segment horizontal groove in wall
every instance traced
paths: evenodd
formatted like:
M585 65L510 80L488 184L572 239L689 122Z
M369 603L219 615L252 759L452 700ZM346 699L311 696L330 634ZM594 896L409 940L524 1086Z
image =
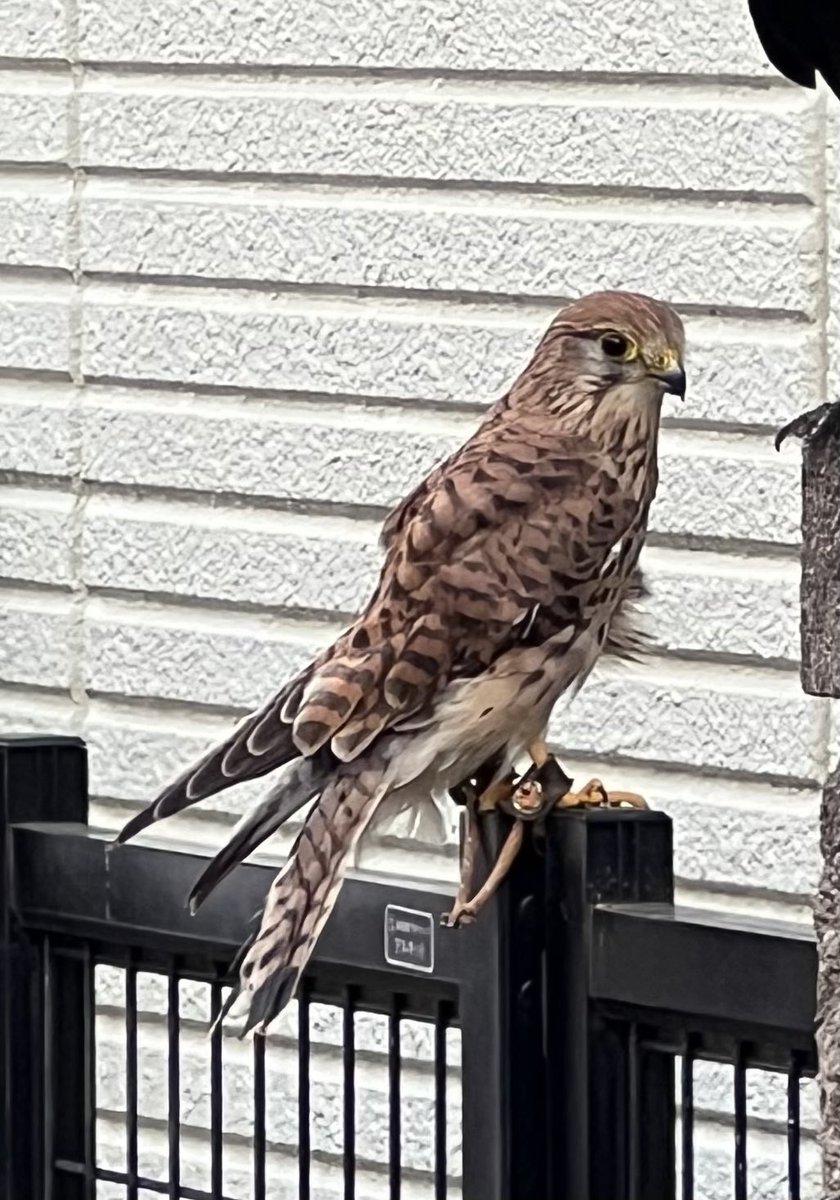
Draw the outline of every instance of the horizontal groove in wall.
M169 391L164 387L156 395L144 389L129 410L131 416L168 416L186 419L235 421L258 437L261 428L284 430L294 437L294 430L312 428L433 439L441 448L441 458L469 438L480 425L483 413L475 408L464 413L447 411L432 415L419 406L401 404L399 410L373 402L347 403L322 395L313 405L305 401L272 397L273 404L241 403L238 397L195 396L197 407L186 407L181 400L183 393ZM732 429L726 426L715 429L685 425L669 425L662 430L659 452L660 460L685 459L690 462L724 459L762 465L775 474L789 475L795 468L793 456L777 454L771 437L761 428ZM263 498L247 491L229 493L143 483L129 484L97 474L89 476L83 466L82 476L97 490L154 497L162 491L177 498L195 496L225 505L228 495L237 502L260 505ZM63 397L57 389L43 397L16 393L13 387L7 394L0 383L0 405L44 408L45 419L62 415L69 388ZM87 417L124 414L131 401L127 395L87 388L80 404ZM54 481L62 487L64 476L51 476L46 472L19 472L12 466L2 471L2 483L41 487Z
M52 190L57 186L65 189L72 183L70 169L60 164L31 164L11 162L0 164L0 196L4 197L20 195L48 199L57 197Z
M15 178L35 180L45 177L57 179L63 182L71 182L73 175L73 168L67 163L61 161L47 162L18 159L9 160L0 158L0 177L5 178L8 174Z
M380 529L389 508L385 506L318 501L231 492L204 492L113 483L102 485L87 481L85 519L101 517L156 521L166 524L213 528L263 530L273 533L292 533L298 536L330 536L359 544L376 545ZM733 537L723 537L651 531L646 541L650 548L705 552L733 557L758 555L783 561L796 561L799 552L797 545ZM11 472L0 472L0 508L67 513L72 499L69 481L61 477L17 476Z
M67 605L72 595L70 586L44 582L23 580L0 576L0 609L6 604L18 603L31 605L35 610L52 605L63 607Z
M791 95L794 89L775 73L767 75L638 71L533 71L498 68L478 69L455 69L443 67L387 67L296 63L280 59L267 63L247 63L233 59L223 62L164 62L152 59L125 61L74 56L73 62L59 57L36 58L0 56L0 71L30 74L69 72L75 66L120 78L151 75L156 78L177 79L182 77L255 79L269 81L307 79L415 82L438 81L497 84L501 83L580 86L597 85L669 87L708 91L711 87L729 90Z
M122 516L137 520L155 520L170 524L193 524L209 527L248 527L306 535L349 537L355 542L377 543L382 522L392 509L387 505L286 497L263 493L217 490L213 492L182 488L86 481L89 506L87 516ZM682 533L651 532L648 541L653 546L680 549L707 549L711 552L750 553L767 551L768 555L785 557L788 547L783 543L764 543L731 537L709 538ZM8 481L2 480L0 500L8 495ZM40 499L41 493L30 485L27 490ZM725 450L718 457L725 458Z
M254 297L254 306L284 307L301 311L314 311L324 305L334 305L346 315L379 317L387 307L402 318L412 312L428 318L432 309L435 320L525 321L548 321L555 311L570 301L573 296L421 288L293 281L288 279L262 280L203 276L126 274L83 270L74 274L86 288L81 305L106 301L122 292L128 302L147 307L161 302L187 308L197 303L210 309L231 305L241 307L243 294ZM792 333L800 328L814 328L813 318L801 310L728 305L711 302L675 304L675 308L688 320L712 321L725 328L777 333L780 328ZM71 299L74 272L63 268L0 264L0 277L5 283L3 302L32 301L54 303Z
M85 613L85 625L99 624L167 630L174 634L179 629L194 635L253 638L268 645L299 646L303 652L312 651L338 635L354 617L355 613L286 603L249 605L230 600L174 595L162 595L92 586L89 590L89 598ZM799 671L795 659L723 648L711 650L687 648L675 642L658 637L655 606L648 605L648 626L652 644L643 661L655 655L678 668L698 666L715 669L715 674L727 668L787 673ZM668 579L679 579L679 570L671 564L665 576L648 561L644 563L651 582L662 584ZM0 608L22 603L11 581L4 590L0 580ZM757 571L745 565L732 580L740 586L747 584ZM23 592L30 607L39 612L44 608L36 594ZM716 570L723 556L718 556L709 570ZM699 672L690 670L693 682Z
M792 785L788 783L777 785L763 777L741 778L735 774L711 776L698 769L671 763L656 766L628 758L621 762L620 775L616 776L613 760L606 761L560 752L564 766L576 779L596 773L599 778L613 781L620 777L620 785L650 798L655 807L665 806L678 794L693 798L700 812L708 812L710 821L727 811L746 812L757 818L772 817L782 814L811 823L818 817L821 794L813 781ZM694 880L695 886L706 887L706 880Z
M795 545L787 545L765 541L758 539L753 540L734 538L727 539L714 537L672 533L650 532L646 540L646 545L652 548L677 550L689 552L701 551L709 553L739 557L750 556L755 554L793 562L799 562L800 548Z
M86 380L81 399L83 408L134 406L161 411L188 401L205 415L241 415L243 419L282 420L289 411L307 411L316 423L336 409L346 416L376 422L409 422L429 432L457 424L467 437L495 398L490 394L467 400L365 394L361 392L330 392L129 378L105 375ZM0 403L51 406L57 409L80 394L66 376L57 372L0 370ZM776 425L690 417L690 410L680 406L675 415L665 415L662 420L663 429L689 433L745 435L770 441L776 434ZM795 443L788 443L790 453Z
M605 763L561 751L563 767L576 779L582 780L594 774L612 784L616 782L649 798L654 809L667 809L672 802L667 792L691 797L698 813L708 812L710 821L719 821L726 812L747 813L758 822L763 818L774 820L779 816L813 825L818 818L820 794L813 783L793 785L787 782L778 785L764 777L740 777L734 773L727 775L712 775L688 771L677 763L655 768L638 760ZM721 884L713 879L689 880L681 879L679 887L687 894L679 902L696 907L705 907L722 892L735 890L736 884ZM203 843L207 828L216 825L222 838L237 814L214 806L219 795L191 807L189 818L201 823ZM144 803L100 791L95 792L97 804L127 814L136 811ZM155 829L158 836L164 837L167 826L164 822ZM786 897L792 893L779 891L775 895Z
M249 706L204 705L195 701L188 704L181 701L91 691L88 728L95 724L131 729L136 728L163 735L199 738L205 743L228 736L234 723L254 710ZM764 772L742 768L711 766L693 768L691 764L651 756L643 758L617 753L610 755L607 771L603 772L610 781L621 777L623 787L630 770L643 770L660 776L660 784L670 776L691 781L690 789L700 805L707 805L717 784L762 786L803 793L811 797L817 796L814 779L790 773ZM559 744L555 738L549 737L564 761L580 766L580 778L588 778L605 765L603 758L573 745ZM18 688L11 685L11 690L19 697L28 690L23 684ZM0 687L0 701L4 691L10 686L4 683Z
M69 268L54 266L8 264L0 262L0 302L4 301L6 297L5 289L8 284L14 285L18 283L37 286L41 284L73 284L73 271Z
M693 190L677 201L671 194L646 193L642 198L632 188L619 187L612 193L599 188L587 193L575 188L529 186L527 191L500 180L491 187L442 179L414 183L395 177L375 182L354 175L337 183L331 175L312 175L307 183L299 186L285 177L256 184L229 174L187 179L181 174L101 167L86 176L84 202L161 200L169 204L247 204L259 207L290 204L321 207L422 209L426 211L483 213L521 218L545 216L575 223L582 221L615 222L623 226L693 225L785 229L798 233L810 227L819 216L812 202L789 206L766 201L714 201ZM0 177L0 188L31 183L32 175L12 167Z
M545 311L548 317L572 300L574 296L521 292L454 290L435 287L403 287L379 285L300 282L280 277L269 280L193 275L172 275L146 274L139 270L132 273L85 271L83 276L92 283L119 286L167 287L195 290L222 290L268 295L275 299L279 294L340 300L403 300L457 305L522 307ZM686 317L716 317L724 320L787 321L797 324L810 325L814 323L810 314L798 309L728 305L717 303L675 304L676 309Z
M763 773L745 769L710 766L697 770L695 790L698 794L698 804L706 804L708 800L706 789L708 781L732 783L765 784L773 787L814 792L814 780L805 776L775 772ZM641 759L618 753L609 757L610 777L615 777L626 768L642 765L664 777L672 772L683 775L690 771L690 767L683 763L652 757ZM591 769L586 772L587 776L594 774L594 767L603 761L596 754L589 755L577 748L558 747L558 752L569 758L573 758L583 765L589 764Z
M106 163L84 163L84 191L99 186L122 189L127 196L136 190L172 187L173 191L194 187L233 197L255 187L279 194L329 191L344 196L374 192L385 198L409 192L421 200L456 201L473 198L478 202L504 204L562 204L612 207L617 211L626 205L642 214L646 205L655 206L653 211L699 217L730 208L743 219L770 223L795 228L818 214L813 199L800 193L625 186L536 183L377 175L248 171L221 171L113 166ZM7 177L22 183L51 177L70 182L74 169L67 163L0 159L0 187Z
M132 168L93 163L85 163L85 175L90 179L191 183L240 186L261 185L299 187L309 185L351 189L355 187L401 190L408 188L437 193L488 193L501 196L545 197L596 202L627 199L636 202L736 204L798 209L814 209L814 199L802 193L781 191L685 189L677 187L602 186L498 181L464 180L418 176L298 172L244 171L231 172L195 169L147 168ZM21 168L21 163L14 163L15 169Z
M92 585L90 595L102 597L102 608L95 611L106 611L112 606L130 621L132 612L143 622L146 614L155 613L154 622L159 618L165 622L167 609L174 615L183 608L185 620L192 621L202 612L235 622L247 614L274 620L281 614L290 621L313 622L324 628L337 628L338 621L351 617L352 613L295 606L251 604L217 598L124 589ZM780 556L737 556L718 553L705 553L657 548L645 550L643 560L644 569L655 576L667 575L705 578L718 575L735 583L759 578L763 581L793 587L799 582L799 562ZM0 587L23 587L38 592L45 588L42 584L22 585L16 581L0 579Z
M380 296L384 303L376 305L358 305L360 299L377 299L380 290L328 285L297 285L275 288L270 299L273 308L299 313L320 311L346 315L384 317L391 314L395 319L428 318L433 308L435 320L450 320L458 324L472 321L529 326L536 320L545 320L548 304L540 299L507 303L490 293L485 301L479 304L458 298L437 297L425 291L410 295ZM710 329L729 337L749 335L774 343L781 337L799 337L806 322L790 315L751 309L730 314L711 304L687 314L695 327L702 325L708 335ZM134 277L115 279L106 277L91 283L85 295L86 302L135 303L142 306L153 306L162 302L176 306L190 307L195 304L194 289L167 281L166 286L148 287ZM241 312L242 298L238 293L217 284L206 288L202 303L214 308L233 306ZM362 295L367 289L374 293L369 298Z
M314 424L321 424L331 413L340 412L344 421L358 420L373 428L381 420L384 427L409 425L423 432L461 431L466 439L494 400L492 395L476 396L475 401L442 400L438 398L367 395L360 391L301 391L228 384L180 383L166 380L102 376L85 380L82 402L83 409L127 407L165 412L190 400L191 411L199 416L241 416L241 420L282 421L290 414L307 414ZM0 370L0 404L59 409L79 393L61 372ZM676 415L665 415L661 422L663 430L681 433L729 434L757 439L769 446L776 434L775 424L743 424L737 421L690 417L691 408L678 407ZM790 442L784 454L791 454L795 444Z
M108 695L92 697L84 726L89 737L94 726L144 730L151 734L200 740L201 744L230 732L231 724L247 712L248 708L204 707L195 704L171 703ZM627 768L628 772L642 768L655 773L660 778L660 790L670 776L692 780L690 794L696 795L698 805L705 805L718 785L729 786L738 784L779 788L817 796L814 780L791 774L719 767L699 769L685 764L649 757L642 759L614 753L610 757L608 778L615 779ZM60 691L3 683L0 687L0 710L10 714L3 722L3 728L38 728L55 732L72 728L78 711L66 694ZM572 761L588 776L604 763L597 756L581 752L571 746L563 746L564 761Z
M323 609L304 607L273 606L245 601L227 601L223 599L182 593L177 594L139 589L130 589L90 584L87 590L91 600L101 599L131 605L153 606L161 610L183 610L184 614L197 613L219 614L222 620L227 616L231 616L235 622L249 617L255 620L265 619L275 621L280 617L295 622L299 621L316 625L326 633L330 630L338 631L355 617L356 613L335 608ZM8 581L16 585L17 581Z
M687 662L660 653L647 656L631 669L621 665L621 680L646 688L673 691L696 689L705 692L760 700L764 697L797 701L802 697L797 676L792 672L786 673L754 664L731 663L724 674L716 664L695 661ZM116 709L128 708L155 709L161 705L169 711L237 715L250 711L250 706L209 703L196 699L188 702L164 697L151 697L91 689L90 696ZM567 751L572 757L581 753L572 748ZM600 674L597 682L604 684L606 679ZM278 678L277 687L284 681Z
M67 386L70 382L70 372L43 368L29 369L14 367L0 367L0 385L19 383L25 388L37 388L41 383L48 387L58 386Z
M224 601L181 604L177 597L149 599L134 593L92 589L85 610L85 623L121 624L133 626L175 630L181 628L195 632L263 637L270 641L299 642L303 647L335 636L344 628L339 614L301 608L254 606L244 611L240 605ZM0 587L0 605L6 594Z
M159 64L98 64L82 61L82 93L164 91L181 94L228 94L235 88L239 94L274 92L332 97L345 92L356 97L405 97L415 101L467 100L471 102L543 102L557 108L577 103L610 107L631 101L654 107L694 107L705 104L724 109L793 113L817 112L818 102L813 92L787 86L771 75L764 79L724 79L700 75L634 74L603 72L530 73L513 71L383 70L339 66L322 69L307 66L240 69L236 64L167 67Z

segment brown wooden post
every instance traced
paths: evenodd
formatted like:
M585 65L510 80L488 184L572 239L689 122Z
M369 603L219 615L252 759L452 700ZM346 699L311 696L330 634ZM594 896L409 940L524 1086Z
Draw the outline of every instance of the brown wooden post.
M801 601L802 679L805 692L822 697L840 698L840 432L803 443L803 533ZM821 1112L820 1142L823 1154L823 1193L825 1200L840 1198L840 764L831 772L824 788L821 812L821 841L823 865L814 912L819 961L817 1008L818 1020L817 1042L820 1066Z

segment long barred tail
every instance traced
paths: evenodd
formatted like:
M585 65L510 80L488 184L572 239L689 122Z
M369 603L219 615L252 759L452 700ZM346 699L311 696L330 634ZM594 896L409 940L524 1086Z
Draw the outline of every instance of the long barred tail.
M381 761L374 766L346 765L326 786L300 832L288 862L273 883L266 900L259 929L241 950L239 964L239 987L225 1011L236 1001L248 1001L243 1034L253 1029L264 1030L292 998L302 972L336 900L348 862L383 793L384 776Z

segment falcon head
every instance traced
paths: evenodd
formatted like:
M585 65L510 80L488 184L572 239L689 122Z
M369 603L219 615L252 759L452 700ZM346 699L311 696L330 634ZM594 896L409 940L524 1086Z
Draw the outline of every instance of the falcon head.
M568 305L558 313L538 347L533 360L519 382L542 383L542 401L548 400L552 408L579 406L587 399L595 406L603 397L630 404L648 401L658 407L666 392L684 397L686 378L683 364L684 328L674 309L646 296L629 292L609 291L590 294Z

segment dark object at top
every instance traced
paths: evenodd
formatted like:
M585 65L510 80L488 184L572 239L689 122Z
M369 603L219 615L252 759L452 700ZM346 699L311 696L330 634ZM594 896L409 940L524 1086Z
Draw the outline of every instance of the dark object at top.
M749 6L758 36L771 63L787 78L803 87L816 87L817 72L840 99L840 4L835 0L749 0Z

